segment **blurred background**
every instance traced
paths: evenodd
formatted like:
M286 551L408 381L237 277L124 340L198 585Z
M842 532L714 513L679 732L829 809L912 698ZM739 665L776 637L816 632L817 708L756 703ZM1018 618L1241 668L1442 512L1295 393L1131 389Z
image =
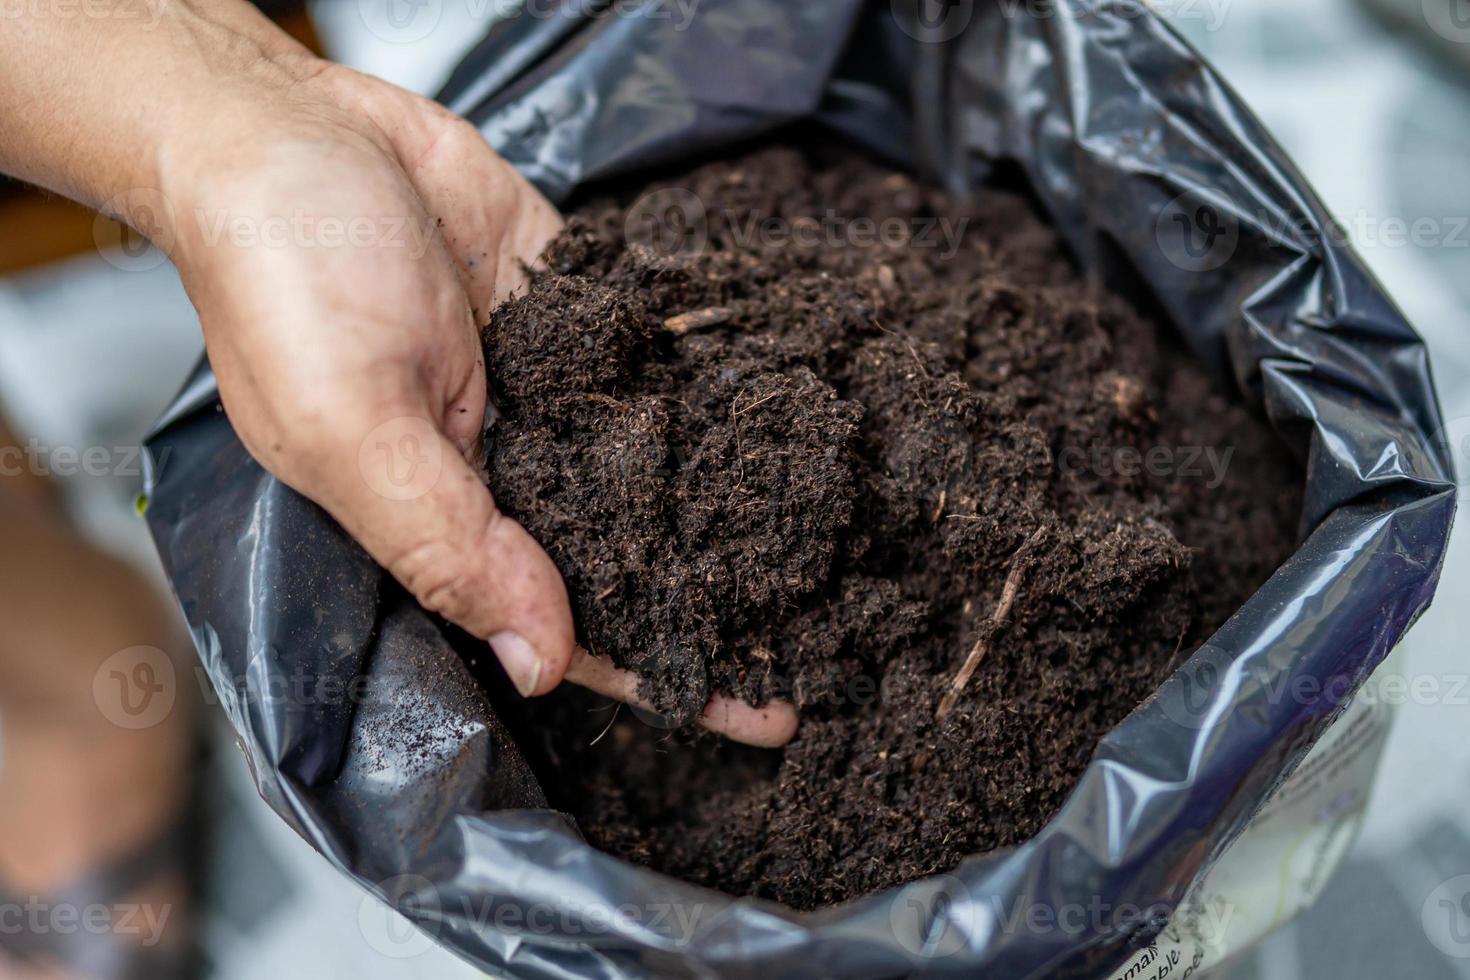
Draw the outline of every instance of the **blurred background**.
M1470 2L1459 0L1158 0L1157 7L1219 68L1286 148L1430 346L1443 405L1462 472L1470 465L1470 188ZM197 321L170 265L142 242L80 208L14 184L0 183L0 394L18 440L48 447L108 447L114 463L101 472L57 476L70 511L92 540L136 565L163 588L156 558L135 508L142 473L124 463L201 351ZM1470 976L1470 902L1449 910L1452 929L1435 927L1437 886L1470 871L1470 704L1465 697L1401 708L1357 846L1314 910L1279 931L1228 975L1265 980L1396 976L1435 980ZM392 913L348 884L258 801L226 728L219 725L206 794L218 815L208 858L211 886L201 930L211 975L219 978L473 976L477 973L418 938ZM487 0L321 0L267 7L291 32L339 61L430 94L500 6ZM1470 550L1461 522L1436 603L1406 641L1405 672L1451 678L1470 672L1462 598L1470 589Z
M1470 471L1470 148L1470 4L1460 0L1199 0L1162 0L1166 16L1213 62L1285 148L1428 345L1462 488ZM1470 976L1470 886L1456 879L1470 872L1470 700L1447 695L1400 707L1356 845L1315 908L1278 931L1228 974L1232 980L1319 980L1383 976L1445 980ZM1408 678L1433 678L1446 693L1470 672L1470 646L1464 598L1470 591L1470 538L1464 494L1436 602L1404 641L1398 668Z

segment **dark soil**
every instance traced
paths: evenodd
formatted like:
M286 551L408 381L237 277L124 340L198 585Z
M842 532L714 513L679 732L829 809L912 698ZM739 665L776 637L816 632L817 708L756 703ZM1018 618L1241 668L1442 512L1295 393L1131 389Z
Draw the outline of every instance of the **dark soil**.
M638 672L667 725L566 689L523 709L519 737L555 804L571 812L594 845L688 880L810 908L951 868L965 856L1027 839L1057 810L1104 732L1120 721L1291 552L1301 477L1262 422L1221 393L1152 320L1081 279L1025 197L996 191L957 201L850 155L822 160L775 148L656 186L688 188L706 205L662 237L646 222L688 199L668 189L626 211L633 196L591 202L573 216L529 294L500 308L485 331L497 418L488 441L490 484L500 504L544 544L566 577L584 646ZM779 696L796 702L804 722L785 751L746 749L684 727L716 690L759 703ZM935 712L976 645L979 666L943 720ZM937 214L964 231L954 251L923 219Z

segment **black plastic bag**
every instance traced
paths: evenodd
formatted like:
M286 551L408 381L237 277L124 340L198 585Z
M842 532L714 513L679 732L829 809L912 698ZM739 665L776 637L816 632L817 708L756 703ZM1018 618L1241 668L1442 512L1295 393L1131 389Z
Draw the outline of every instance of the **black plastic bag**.
M980 183L997 164L1020 169L1088 272L1142 282L1202 359L1258 401L1305 462L1307 487L1301 548L1161 691L1108 736L1063 811L1026 845L971 859L950 874L809 915L691 887L592 850L545 797L445 636L327 516L268 475L247 456L220 410L212 374L202 366L151 436L150 451L169 463L151 476L147 517L197 645L268 803L339 868L385 896L441 942L490 971L521 976L1098 976L1153 940L1193 884L1228 847L1432 598L1453 517L1455 488L1423 345L1338 233L1281 151L1195 52L1138 3L1073 0L867 4L851 0L706 0L696 5L629 1L532 6L500 22L454 73L441 99L479 125L489 141L557 202L598 179L635 177L800 121L827 128L958 191ZM1111 911L1079 929L1006 913L1092 905ZM349 691L391 690L392 698L346 696Z

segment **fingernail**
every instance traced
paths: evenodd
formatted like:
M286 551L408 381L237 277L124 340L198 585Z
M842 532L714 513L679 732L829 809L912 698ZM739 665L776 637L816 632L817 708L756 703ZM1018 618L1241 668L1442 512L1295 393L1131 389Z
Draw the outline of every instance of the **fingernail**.
M543 663L529 642L513 631L502 631L489 636L488 641L519 693L524 697L532 696L536 690L543 668Z

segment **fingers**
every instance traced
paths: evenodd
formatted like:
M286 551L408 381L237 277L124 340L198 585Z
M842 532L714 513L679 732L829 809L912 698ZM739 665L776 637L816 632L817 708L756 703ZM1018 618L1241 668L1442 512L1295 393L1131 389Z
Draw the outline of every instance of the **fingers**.
M758 708L738 699L715 694L707 705L700 721L703 727L738 742L762 748L776 748L784 746L794 738L799 725L799 717L794 706L785 701L772 701Z
M520 524L499 513L479 474L463 459L454 443L423 420L405 416L374 428L363 441L357 467L361 479L323 496L341 500L328 508L341 524L425 606L487 641L519 692L526 697L547 693L564 679L651 712L651 705L637 694L638 677L576 647L568 597L556 567ZM799 721L794 706L777 700L759 708L718 694L708 703L699 723L715 733L757 747L779 747L791 741Z
M525 267L533 266L564 223L559 213L528 181L493 150L474 126L457 118L440 125L430 152L415 157L408 169L411 179L430 212L442 219L441 231L446 249L453 258L478 323L483 323L496 304L523 290L527 281Z
M716 694L708 703L699 723L711 731L738 742L762 748L783 747L795 736L799 721L795 708L789 702L775 701L758 708L736 699ZM616 667L606 658L593 656L578 647L564 678L603 695L650 712L654 711L649 703L637 694L638 679L635 674Z
M647 711L652 707L637 694L638 677L577 648L567 592L555 564L522 526L498 511L482 476L462 455L464 438L448 435L451 426L418 413L394 415L374 426L346 421L363 413L340 405L290 413L295 418L332 418L334 436L308 445L292 442L284 452L260 450L261 439L246 439L268 468L323 507L424 606L488 642L520 694L529 697L547 693L565 679ZM758 708L732 698L716 695L707 705L699 722L710 731L756 747L779 747L792 740L799 725L795 707L779 700ZM452 397L447 418L473 414L484 399ZM483 386L482 374L471 371L469 387ZM297 431L322 432L325 427L302 424ZM341 434L353 434L346 441L352 449L344 452ZM251 426L237 426L244 436Z
M298 489L317 500L424 606L488 642L522 696L546 694L563 678L574 648L574 632L567 594L556 566L520 524L500 513L481 477L461 455L460 448L427 419L410 415L389 419L368 431L357 447L357 458L346 465L322 467Z

